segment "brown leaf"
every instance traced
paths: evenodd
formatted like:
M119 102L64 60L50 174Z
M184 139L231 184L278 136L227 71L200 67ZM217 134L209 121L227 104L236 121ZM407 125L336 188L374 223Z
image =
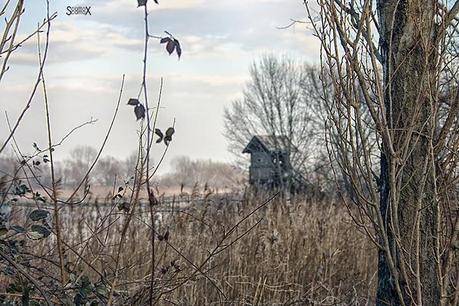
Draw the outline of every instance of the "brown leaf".
M169 144L172 140L172 136L175 132L175 129L173 127L169 127L171 128L168 128L165 134L164 141L164 143L168 146Z
M170 137L175 133L175 129L172 127L171 127L167 129L165 135L169 137Z
M141 103L140 102L137 98L133 98L129 99L129 100L127 104L130 105L135 106Z
M167 43L166 48L166 49L170 56L173 53L176 47L176 45L174 41L171 40Z
M145 107L141 104L137 104L134 109L135 115L137 120L144 119L145 117Z
M157 128L155 130L155 134L159 137L156 142L157 143L163 142L162 141L164 136L161 130Z
M171 40L171 38L169 37L163 37L165 38L161 38L160 42L161 44L170 42Z

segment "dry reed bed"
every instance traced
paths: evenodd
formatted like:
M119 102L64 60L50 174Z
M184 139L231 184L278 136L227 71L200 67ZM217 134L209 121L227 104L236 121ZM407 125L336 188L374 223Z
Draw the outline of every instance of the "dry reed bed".
M209 259L209 255L233 225L246 216L262 203L265 197L246 196L240 203L223 203L210 200L198 205L173 209L160 204L156 208L156 232L161 235L169 231L168 241L156 239L155 256L155 294L160 305L364 305L370 302L375 289L376 252L373 246L351 221L344 207L322 201L298 198L287 201L277 198L248 218L220 245L220 249L242 235L235 243ZM86 205L62 210L64 239L68 248L66 254L68 271L80 279L85 274L93 284L106 284L98 273L110 282L113 276L115 257L126 213L111 205ZM116 304L146 305L149 295L151 256L151 223L149 206L138 206L136 210L122 251L118 286L115 298ZM58 267L54 240L50 237L42 241L27 241L28 252L47 258L47 261L34 257L35 266L45 266L51 275L58 276ZM3 292L9 280L3 279L1 286ZM22 216L28 211L16 211L16 217ZM104 302L104 291L100 291L102 306Z

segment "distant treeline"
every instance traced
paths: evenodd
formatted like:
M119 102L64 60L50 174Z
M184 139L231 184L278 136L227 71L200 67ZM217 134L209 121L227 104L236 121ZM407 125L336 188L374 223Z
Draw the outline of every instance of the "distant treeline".
M173 159L171 163L171 172L156 176L156 182L159 187L173 189L191 188L198 186L202 188L225 189L232 189L243 184L246 176L243 170L231 164L209 160L193 160L188 157L181 156ZM92 185L107 186L122 185L134 175L137 157L133 154L123 160L112 156L102 156L89 175L89 181ZM77 185L86 174L97 155L97 149L87 146L79 146L74 148L65 160L55 162L55 171L61 185L71 187ZM11 155L0 157L0 177L13 175L22 161L16 157ZM33 164L37 174L45 185L51 183L49 167L46 158L40 155Z

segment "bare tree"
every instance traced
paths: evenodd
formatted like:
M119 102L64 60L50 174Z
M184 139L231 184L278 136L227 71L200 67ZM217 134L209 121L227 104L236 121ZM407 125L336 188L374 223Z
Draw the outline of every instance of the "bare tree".
M250 70L251 79L247 84L241 100L234 101L231 107L225 110L224 116L225 126L225 137L229 140L231 152L240 157L243 149L254 135L286 136L288 141L278 144L280 148L287 148L291 153L291 163L297 169L304 169L307 160L313 156L315 141L318 134L314 124L316 122L313 105L317 105L318 100L310 101L314 99L321 99L322 94L321 84L318 79L319 71L310 66L305 66L286 57L278 58L271 55L263 57L258 63L254 63ZM296 147L294 151L290 146Z
M459 230L458 207L458 168L459 122L457 114L459 109L459 97L457 85L457 14L459 10L459 1L416 0L358 1L318 0L319 10L316 19L307 5L310 20L321 42L323 74L333 82L334 96L327 104L330 158L338 161L339 170L348 180L353 192L351 211L355 221L364 229L379 249L377 305L459 305L458 276L458 234ZM362 109L367 109L371 117L365 117Z
M87 170L91 165L97 155L97 151L94 147L79 145L73 149L70 153L70 157L64 161L65 165L64 171L65 183L70 184L75 184L79 183L81 179L83 179L86 174Z
M99 184L106 186L113 186L116 184L123 184L126 178L125 179L124 175L126 171L123 167L123 163L119 160L112 156L106 156L101 158L95 168L94 174Z

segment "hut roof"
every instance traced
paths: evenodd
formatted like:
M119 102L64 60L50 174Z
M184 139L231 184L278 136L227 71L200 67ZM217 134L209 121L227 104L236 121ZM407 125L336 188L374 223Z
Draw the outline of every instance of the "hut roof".
M287 136L262 135L254 135L242 152L243 153L249 153L256 152L262 150L273 153L271 152L277 153L286 151L286 147L289 143L293 152L297 150L291 143Z

